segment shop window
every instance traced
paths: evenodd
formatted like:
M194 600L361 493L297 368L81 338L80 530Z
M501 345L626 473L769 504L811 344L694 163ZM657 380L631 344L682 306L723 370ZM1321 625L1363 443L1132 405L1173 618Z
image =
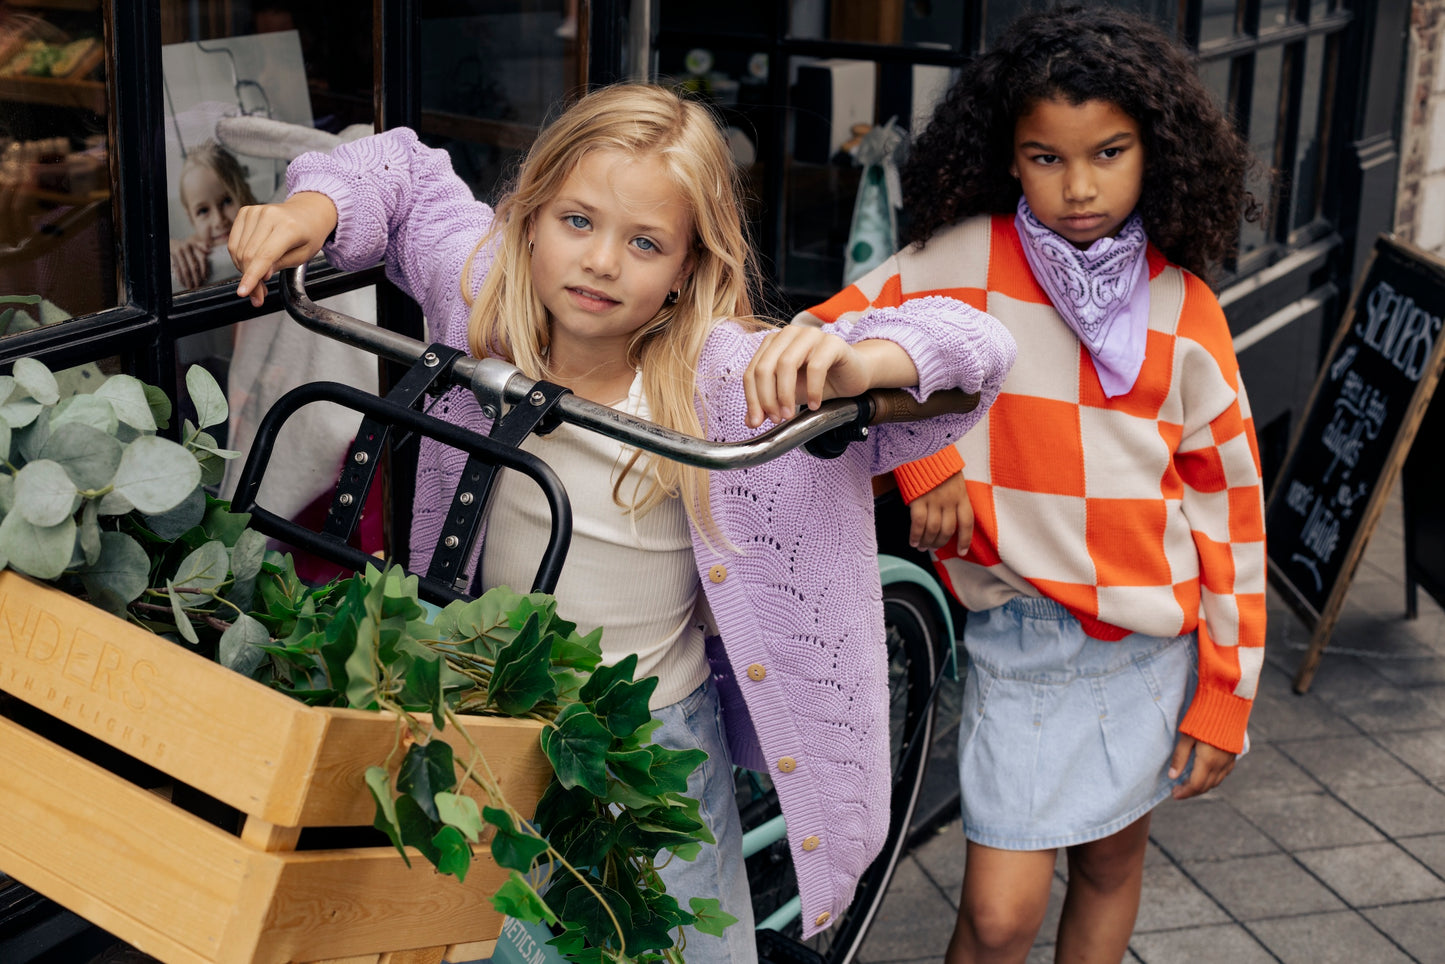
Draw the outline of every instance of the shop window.
M110 176L112 158L107 136L108 85L101 0L58 1L0 5L0 335L10 335L117 305L117 269Z

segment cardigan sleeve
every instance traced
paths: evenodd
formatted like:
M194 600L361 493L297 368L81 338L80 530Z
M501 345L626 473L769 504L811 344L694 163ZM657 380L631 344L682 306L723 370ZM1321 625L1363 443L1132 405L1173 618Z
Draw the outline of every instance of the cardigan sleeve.
M851 285L828 300L796 316L794 321L814 324L843 322L871 308L901 308L907 301L903 293L899 256L895 254ZM963 459L951 443L924 457L897 466L892 470L901 495L907 503L963 471ZM981 401L977 410L980 416L987 406Z
M459 296L461 272L494 220L491 207L477 200L452 167L448 153L422 145L412 129L398 128L342 145L327 153L308 153L297 158L287 167L288 195L310 190L327 195L337 207L338 223L334 237L323 249L330 263L343 270L359 270L385 260L387 276L422 306L428 317L442 317L449 299Z
M1266 609L1266 569L1262 478L1253 422L1224 315L1212 293L1198 278L1186 274L1186 305L1178 339L1184 422L1173 463L1182 484L1182 510L1189 523L1200 566L1199 687L1181 725L1181 731L1228 752L1241 753L1249 715L1263 663Z

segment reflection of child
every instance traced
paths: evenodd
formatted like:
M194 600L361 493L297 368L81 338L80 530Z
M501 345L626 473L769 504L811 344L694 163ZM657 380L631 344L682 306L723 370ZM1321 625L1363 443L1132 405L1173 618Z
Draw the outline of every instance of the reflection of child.
M172 269L178 291L199 287L211 278L211 252L224 249L237 211L241 206L258 203L245 177L247 173L234 155L213 141L207 141L186 154L179 180L179 197L194 233L185 240L171 242Z
M990 318L945 298L863 318L855 325L773 330L749 320L753 262L739 220L736 173L713 116L657 86L623 85L588 94L542 132L498 210L476 201L444 152L423 147L410 130L398 129L292 162L286 203L242 210L229 247L244 273L237 293L260 300L273 269L303 262L322 248L339 268L361 267L385 258L388 275L422 304L434 337L482 356L500 353L534 376L548 377L586 398L714 438L746 438L824 397L884 385L981 389L987 404L1012 359L1012 342ZM564 426L523 446L547 457L571 494L577 525L557 593L579 626L606 626L602 644L608 661L638 655L639 672L658 679L651 706L664 724L653 737L663 745L705 747L710 759L688 782L718 843L693 862L673 861L661 872L679 899L712 896L742 921L721 939L688 933L685 955L692 963L757 960L724 725L738 761L770 772L788 820L806 935L824 929L845 907L886 831L889 775L881 595L869 516L873 469L927 452L930 439L953 438L979 418L976 414L880 428L837 460L822 462L798 450L753 470L708 473L639 457L602 437ZM530 583L550 516L528 484L500 481L481 552L486 585ZM423 440L412 534L413 568L425 571L463 474L464 454ZM445 418L480 431L490 427L474 396L460 388L438 403ZM729 702L725 713L709 667L708 606L720 632Z
M958 744L967 857L963 891L948 964L1025 960L1046 914L1058 847L1067 849L1068 887L1057 935L1057 960L1118 962L1125 954L1139 904L1150 811L1165 798L1204 794L1226 777L1240 752L1262 663L1266 609L1262 488L1254 428L1225 316L1202 276L1233 248L1241 218L1257 207L1245 188L1249 149L1215 105L1187 59L1156 26L1118 10L1073 7L1024 17L967 67L911 151L902 175L912 245L812 313L831 322L862 305L890 305L925 295L952 294L996 315L1017 338L1020 359L980 428L928 460L894 473L914 509L914 543L934 546L950 586L970 611L963 637L970 659Z

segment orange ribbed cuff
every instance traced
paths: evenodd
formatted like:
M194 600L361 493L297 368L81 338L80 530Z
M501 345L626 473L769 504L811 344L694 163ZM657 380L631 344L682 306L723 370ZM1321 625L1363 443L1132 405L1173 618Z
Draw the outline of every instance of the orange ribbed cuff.
M1225 751L1237 754L1242 752L1245 733L1252 702L1225 691L1205 688L1201 683L1180 726L1181 732Z
M900 466L894 470L894 476L904 501L910 503L919 496L931 490L949 478L963 471L963 461L961 455L952 444L931 456Z

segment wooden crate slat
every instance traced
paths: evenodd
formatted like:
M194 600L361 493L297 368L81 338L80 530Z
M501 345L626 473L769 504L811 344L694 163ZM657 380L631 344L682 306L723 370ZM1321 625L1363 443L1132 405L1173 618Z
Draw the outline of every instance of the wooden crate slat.
M256 960L260 962L309 961L354 955L376 950L391 951L473 942L497 937L503 917L491 907L490 897L511 872L497 866L485 847L475 854L465 882L440 875L414 850L409 871L395 850L384 847L271 855L282 864L270 912L265 917Z
M307 759L326 724L325 715L71 596L7 571L0 573L0 689L237 808L276 824L293 825L314 762Z
M142 949L173 964L214 961L226 938L226 930L250 867L247 850L235 838L136 786L0 717L0 869L76 913Z

